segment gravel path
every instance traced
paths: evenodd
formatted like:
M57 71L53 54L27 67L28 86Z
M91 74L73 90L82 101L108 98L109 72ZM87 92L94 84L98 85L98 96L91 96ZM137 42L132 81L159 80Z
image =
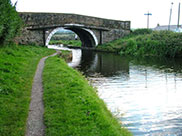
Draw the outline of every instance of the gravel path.
M49 56L42 58L39 63L35 74L32 88L31 101L29 109L29 113L27 123L26 135L24 136L43 136L44 134L45 128L43 118L44 109L43 98L43 91L42 78L42 74L44 66L44 63L45 61ZM57 55L58 52L52 55L50 56L54 56Z

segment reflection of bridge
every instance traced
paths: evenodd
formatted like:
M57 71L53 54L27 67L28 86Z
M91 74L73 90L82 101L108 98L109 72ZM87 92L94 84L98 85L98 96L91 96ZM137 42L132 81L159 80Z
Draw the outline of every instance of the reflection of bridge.
M73 48L72 52L73 56L72 62L68 63L69 66L76 68L83 72L84 72L85 75L93 76L92 74L98 73L102 76L107 77L111 77L122 74L125 78L128 78L129 74L129 62L126 58L122 58L122 57L116 54L112 54L104 53L94 52L87 50L74 50ZM49 46L50 48L52 47L50 46Z
M24 26L22 34L23 35L18 38L18 42L22 44L33 44L44 45L48 44L49 41L55 30L56 29L61 27L72 31L76 33L79 37L82 42L82 46L87 47L93 47L99 44L105 43L119 38L124 36L125 35L129 34L130 30L130 22L128 21L119 21L99 18L80 15L73 14L51 13L30 13L22 12L20 13L19 13L21 18L22 18L25 23L25 28Z

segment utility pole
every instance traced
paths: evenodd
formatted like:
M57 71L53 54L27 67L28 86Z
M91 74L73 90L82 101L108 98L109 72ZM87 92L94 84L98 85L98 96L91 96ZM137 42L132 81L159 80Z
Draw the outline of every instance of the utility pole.
M171 6L170 12L169 21L168 30L170 30L170 26L172 13L172 7L174 3L172 1Z
M143 15L147 15L147 27L149 30L149 16L152 15L152 14L148 12L149 13L147 13Z
M179 2L178 13L178 20L177 25L177 29L179 29L180 25L179 26L180 18L180 4Z
M17 0L14 5L14 7L16 7L18 2L18 0Z

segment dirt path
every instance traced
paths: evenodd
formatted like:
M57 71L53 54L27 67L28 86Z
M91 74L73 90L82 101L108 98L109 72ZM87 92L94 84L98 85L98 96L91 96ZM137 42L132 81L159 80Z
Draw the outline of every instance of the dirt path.
M49 56L42 58L39 63L35 74L32 88L31 101L29 109L29 113L27 123L26 135L24 136L42 136L44 135L45 127L43 121L44 106L43 101L43 93L42 76L43 69L44 67L44 63L45 61ZM58 54L58 52L52 55L50 56L54 56Z

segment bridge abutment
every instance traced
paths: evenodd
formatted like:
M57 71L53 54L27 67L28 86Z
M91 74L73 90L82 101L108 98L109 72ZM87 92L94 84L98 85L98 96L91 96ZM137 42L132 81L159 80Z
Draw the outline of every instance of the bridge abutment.
M35 31L31 31L26 28L23 28L21 31L21 35L15 39L17 43L18 42L19 44L28 45L39 45L43 46L44 45L43 36L44 33L43 30Z

